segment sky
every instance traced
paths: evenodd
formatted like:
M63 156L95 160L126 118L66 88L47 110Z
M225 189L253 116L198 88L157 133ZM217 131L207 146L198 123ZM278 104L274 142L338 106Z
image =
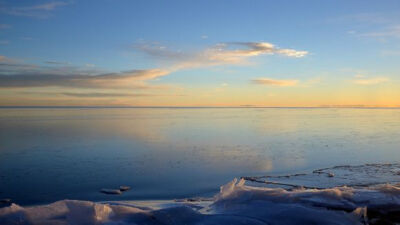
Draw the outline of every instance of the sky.
M400 107L400 1L354 1L348 0L328 1L206 0L202 1L108 0L27 0L11 1L0 0L0 106L253 106L286 107L355 106L380 107Z

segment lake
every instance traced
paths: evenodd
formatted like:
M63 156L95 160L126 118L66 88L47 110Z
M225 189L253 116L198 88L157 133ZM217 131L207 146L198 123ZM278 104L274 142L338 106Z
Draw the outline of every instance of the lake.
M77 199L97 201L110 200L135 200L172 199L199 196L212 196L219 190L219 186L237 177L294 173L339 165L358 165L368 163L397 163L400 159L400 108L108 108L40 107L38 108L0 108L0 198L10 198L15 202L22 205L42 204L63 199ZM103 188L117 188L121 185L128 185L133 189L120 195L106 195L98 191Z

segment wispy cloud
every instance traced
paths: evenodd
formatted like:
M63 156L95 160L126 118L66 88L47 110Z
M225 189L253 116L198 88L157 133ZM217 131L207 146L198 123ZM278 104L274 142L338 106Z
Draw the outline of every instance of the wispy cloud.
M231 43L222 43L217 45L212 48L206 50L205 52L209 59L213 61L220 62L232 63L233 64L242 62L246 58L254 56L265 55L272 55L274 54L298 58L303 57L309 53L306 51L301 51L290 49L279 48L272 44L267 42L235 42Z
M22 16L40 18L46 18L50 16L51 15L51 11L53 11L58 8L66 5L71 4L71 2L63 1L51 1L53 2L49 2L42 4L30 5L32 6L17 7L9 6L4 4L0 4L0 13L12 15L17 16Z
M192 59L192 58L196 57L196 54L192 52L186 52L179 50L173 50L157 42L141 42L133 45L133 49L146 54L157 59L172 61L188 59Z
M9 43L9 41L7 40L0 40L0 45L8 45Z
M385 27L384 29L377 31L362 33L361 32L360 36L368 37L381 38L400 38L400 25L392 25L394 26Z
M282 86L280 87L289 86L295 86L297 85L299 81L297 80L282 80L267 78L257 78L259 79L254 79L253 78L252 83L261 85L272 86Z
M140 93L136 93L116 92L59 92L39 91L21 91L17 94L30 95L51 96L60 96L60 95L64 96L80 98L105 98L124 97L146 97L159 96L154 94Z
M150 80L169 74L167 71L156 69L150 69L148 70L135 70L124 72L93 75L79 74L78 72L71 74L65 74L61 75L57 74L50 74L46 72L41 74L37 73L33 74L26 74L0 75L0 88L12 88L35 87L61 87L84 88L122 89L135 89L142 88L140 89L152 88L144 82Z
M172 51L165 47L153 44L153 45L144 44L135 46L135 48L151 56L172 61L171 65L153 69L137 69L128 71L116 72L110 72L102 71L95 67L86 66L80 67L75 67L66 62L49 60L50 61L44 61L44 65L27 64L16 61L10 60L5 57L0 58L0 88L56 87L83 88L120 89L135 89L158 88L163 86L151 84L149 82L176 71L184 69L223 65L233 65L245 63L247 58L263 55L280 55L297 58L306 56L309 52L276 47L275 45L265 42L233 42L231 43L222 43L206 49L196 52ZM293 86L297 84L297 80L276 80L265 78L255 80L253 82L266 85L281 86ZM34 8L49 10L53 9L58 5L51 5L47 6L40 6Z
M365 23L372 24L382 24L389 23L392 19L388 17L389 16L384 14L378 13L358 13L349 15L344 15L328 20L331 22L338 23L336 22L342 23L346 23L350 21L363 24Z
M173 62L172 70L213 66L222 65L236 65L245 63L248 58L263 55L280 55L288 57L299 58L306 56L309 52L285 48L280 48L268 42L227 42L225 43L220 43L211 47L199 51L191 52L187 52L179 50L175 51L163 46L156 44L142 43L134 45L134 48L153 57L164 60Z
M24 36L19 38L22 40L24 40L29 41L34 39L31 37Z
M6 61L6 57L1 55L0 56L0 62Z
M133 93L114 93L96 92L83 93L67 92L61 92L63 93L59 93L59 94L72 97L87 98L100 98L119 97L147 97L156 96L151 94Z
M0 70L1 72L1 67L5 65L11 64L11 65L16 63L16 60L9 58L3 55L0 55Z
M385 41L390 38L400 38L400 23L399 19L398 14L390 14L368 13L361 13L363 14L358 14L346 16L342 17L339 21L347 23L351 21L351 22L355 28L347 32L350 35L361 37L374 38L381 41Z
M138 69L120 72L107 72L93 68L83 67L77 67L71 66L67 63L54 61L47 61L46 64L51 64L48 66L22 63L16 60L10 59L4 56L0 56L0 88L12 88L35 87L61 87L84 88L123 89L137 89L160 88L157 86L148 84L147 82L169 74L169 71L161 69Z
M369 78L357 79L353 80L353 83L360 85L372 85L377 84L384 83L389 81L389 78L383 77L377 77L373 78Z
M68 62L52 61L45 61L43 62L47 64L58 65L70 65L70 63Z

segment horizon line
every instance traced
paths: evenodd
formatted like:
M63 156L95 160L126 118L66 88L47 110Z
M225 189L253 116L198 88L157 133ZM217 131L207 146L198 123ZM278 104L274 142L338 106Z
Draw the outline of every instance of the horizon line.
M38 105L39 106L33 105L21 105L15 106L9 105L11 106L3 105L5 106L0 106L0 110L2 108L358 108L363 109L361 108L370 109L400 109L400 106L372 106L352 105L344 106L336 105L328 106L330 105L314 106L253 106L249 105L249 106L245 105L239 106L104 106L76 105L72 105L68 106L68 105L63 106L63 105L58 106Z

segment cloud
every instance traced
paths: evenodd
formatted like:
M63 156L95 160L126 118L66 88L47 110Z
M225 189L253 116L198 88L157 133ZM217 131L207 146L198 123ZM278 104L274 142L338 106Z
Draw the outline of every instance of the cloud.
M0 40L0 45L8 45L9 43L9 41L7 40Z
M7 65L11 65L15 64L16 61L15 60L2 55L0 55L0 72L1 74L1 69L2 67Z
M121 88L125 89L136 88L144 89L149 88L158 88L161 86L150 85L147 82L169 74L170 71L159 69L138 69L120 72L109 72L95 68L85 67L75 67L63 62L51 61L47 61L46 64L51 64L48 66L22 63L14 59L10 59L4 56L0 56L0 88L12 88L35 87L61 87L84 88L94 88L117 89Z
M68 5L69 3L61 1L54 1L56 2L51 2L43 4L31 6L32 7L26 7L23 9L28 10L44 10L49 11L53 10L58 7Z
M17 16L22 16L40 18L46 18L50 16L50 12L60 7L65 6L71 4L71 2L61 1L53 1L51 2L47 2L47 3L28 6L22 7L13 7L7 6L3 4L0 4L0 13L12 15Z
M271 86L295 86L298 84L298 80L280 80L268 78L257 78L259 79L254 79L253 78L252 83L257 84Z
M358 79L353 80L353 83L360 85L372 85L377 84L384 83L389 81L389 79L385 77L377 77L375 78Z
M194 52L172 51L166 47L155 44L146 44L136 45L135 48L149 55L174 62L171 66L163 67L167 69L138 69L120 72L109 72L100 70L89 66L79 67L71 66L69 63L57 61L45 61L45 65L38 65L22 63L14 60L8 60L4 57L0 59L0 88L50 87L92 88L117 89L128 89L132 88L141 89L163 87L150 84L148 82L182 69L195 68L222 65L240 64L246 61L247 58L262 55L280 55L297 58L306 56L309 52L280 48L266 42L235 42L231 43L222 43L198 52ZM265 78L253 81L265 85L284 86L294 86L298 82L294 80L275 80ZM34 7L38 9L51 10L58 6L56 5L50 5Z
M82 93L66 92L62 92L64 93L59 93L66 96L75 97L79 97L88 98L86 97L93 98L113 97L147 97L152 96L154 95L146 94L139 94L121 93L108 93L98 92Z
M65 62L53 61L45 61L43 62L47 64L60 65L69 65L70 63L69 62Z
M175 51L155 43L141 43L133 46L135 49L153 57L167 61L171 61L175 64L170 69L175 70L222 65L236 65L245 63L248 58L263 55L280 55L288 57L299 58L306 56L309 52L305 51L301 51L293 49L281 48L267 42L229 42L225 43L220 43L211 47L199 51L191 52Z
M359 37L365 37L374 38L384 42L388 38L400 38L400 26L397 14L393 14L389 13L385 14L377 13L361 13L363 14L358 14L342 17L342 20L338 21L349 23L348 22L354 23L360 29L367 27L369 30L351 30L346 33L353 35Z
M193 53L185 52L178 50L171 50L165 46L158 44L160 43L154 42L156 43L142 43L134 44L133 47L134 49L144 53L152 57L159 59L172 61L179 60L184 60L190 58L194 58L195 56Z
M390 26L383 29L379 31L372 32L368 32L360 34L360 36L378 38L400 38L400 25L393 25L395 26Z
M17 93L27 95L38 95L49 96L60 95L72 97L83 98L104 98L123 97L145 97L158 96L153 94L139 93L123 93L117 92L119 93L113 92L51 92L31 91L22 91Z
M272 44L267 42L236 42L231 44L235 45L248 47L246 48L248 49L240 50L236 50L232 51L235 53L239 53L239 55L248 56L258 55L265 54L278 54L290 57L303 57L309 53L306 51L300 51L292 49L285 49L279 48Z
M328 21L333 22L346 23L350 21L352 22L361 23L365 23L373 25L374 24L383 24L388 23L393 19L388 17L388 14L376 13L355 13L357 14L346 15L331 19Z
M59 74L40 73L26 74L0 75L0 88L14 88L37 87L62 87L85 88L123 89L138 88L150 88L145 82L145 81L154 79L168 74L169 72L158 69L151 69L147 70L135 70L124 72L93 75L89 75L76 73L66 74L59 75Z
M303 57L309 53L306 51L299 51L292 49L283 49L279 48L272 44L267 42L235 42L233 43L222 43L217 45L212 48L208 49L204 52L205 57L209 60L213 62L217 62L231 64L235 64L243 62L247 58L255 56L264 55L281 55L289 57L294 57L298 58Z
M30 41L28 40L33 40L33 38L31 37L23 36L25 37L20 37L21 40L25 40Z

